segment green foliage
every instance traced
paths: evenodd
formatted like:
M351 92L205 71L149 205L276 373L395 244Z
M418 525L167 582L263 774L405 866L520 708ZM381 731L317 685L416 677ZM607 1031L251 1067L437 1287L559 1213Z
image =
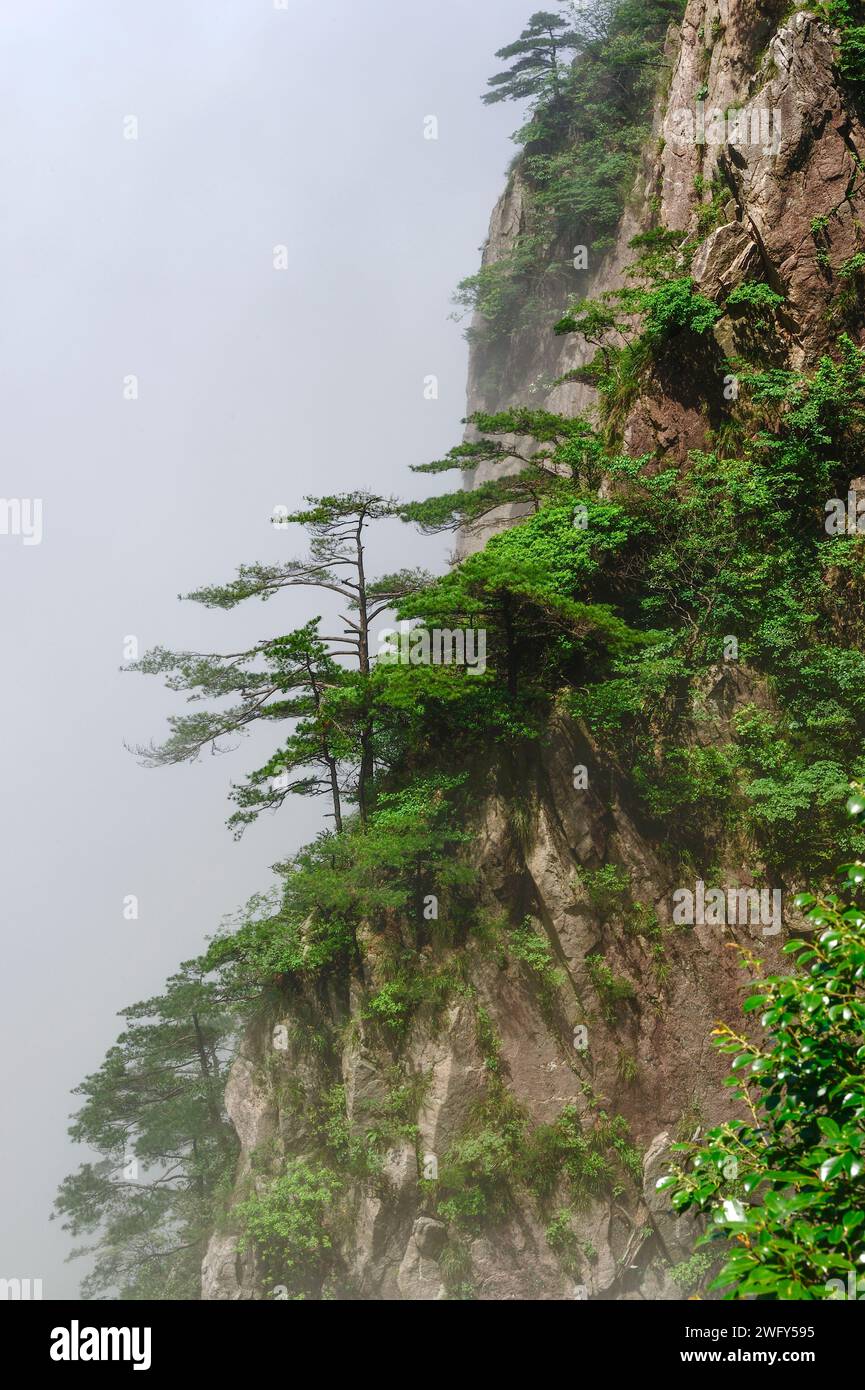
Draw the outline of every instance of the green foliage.
M824 0L822 9L827 19L840 29L840 46L839 63L841 74L857 91L865 81L865 8L860 0Z
M614 426L621 424L649 368L680 338L696 340L707 336L724 311L696 289L689 275L681 275L681 258L676 259L677 240L640 237L633 243L643 247L643 254L629 273L644 283L602 293L597 299L577 301L553 327L558 335L577 333L598 350L589 365L570 374L576 379L590 383L599 393L602 417L607 427L607 440L611 440Z
M700 203L697 212L697 232L700 239L705 240L713 231L727 220L725 208L730 196L730 189L723 179L716 177L709 185L699 174L695 180L695 190L701 195L708 193L709 197Z
M634 786L643 808L655 822L671 829L687 815L689 829L681 838L693 840L707 837L712 824L721 829L729 819L725 812L735 791L736 749L708 747L671 747L665 748L663 755L645 753L635 760L633 768Z
M518 1105L503 1088L497 1085L491 1090L489 1098L477 1107L468 1131L452 1144L443 1161L437 1187L437 1212L443 1219L461 1229L476 1229L479 1225L493 1224L507 1213L512 1203L513 1187L525 1141L526 1117Z
M632 775L643 805L653 820L681 834L683 819L695 844L723 825L717 809L726 806L729 824L745 825L774 863L824 869L834 842L853 849L856 839L838 822L837 788L846 767L858 768L863 751L863 655L854 635L845 649L831 635L863 597L863 565L856 537L827 538L821 522L826 498L846 495L847 480L856 472L863 435L863 353L842 337L836 359L823 358L811 376L769 370L748 378L752 405L766 423L738 459L697 453L686 476L665 469L650 478L622 459L609 459L616 497L631 533L644 537L638 554L620 551L619 564L629 566L629 597L618 609L636 629L686 613L685 626L648 646L614 658L602 680L584 683L569 699L571 709ZM740 721L736 741L728 747L675 745L674 731L681 712L690 715L689 684L720 660L728 634L737 636L740 661L765 672L777 704L769 732ZM607 597L596 579L593 598Z
M335 829L342 830L344 797L357 803L361 821L367 820L374 774L373 734L365 688L371 665L371 622L396 602L425 585L429 577L420 570L407 570L370 581L366 577L365 532L370 524L398 515L397 501L362 490L318 498L306 497L307 508L278 519L281 526L300 525L309 532L309 556L280 564L243 566L230 584L204 587L186 596L209 608L230 609L253 597L266 601L285 590L297 587L337 594L354 614L339 637L320 637L317 617L298 630L259 643L251 649L226 656L155 649L127 669L148 674L165 674L170 689L190 691L189 701L237 696L241 702L221 712L205 711L170 720L171 735L163 746L138 749L150 766L196 759L205 747L218 753L223 739L245 733L259 719L294 722L285 744L233 794L240 808L228 822L239 832L265 809L278 809L288 792L330 796ZM357 664L354 672L343 668L343 657Z
M508 943L510 953L529 968L539 983L543 1002L549 1007L552 1003L558 990L563 987L567 979L566 973L556 966L548 940L535 929L531 918L527 918L522 925L511 932Z
M596 870L581 868L577 874L578 881L584 886L594 907L602 916L606 917L622 912L630 891L630 882L627 874L619 865L607 864Z
M645 314L645 331L653 338L672 334L683 330L698 336L709 332L721 314L721 310L710 299L696 291L689 276L669 281L646 293L640 305Z
M445 629L466 625L485 629L492 661L488 663L487 684L495 682L514 700L524 690L555 687L565 670L604 661L608 653L621 650L643 640L606 605L586 602L573 594L581 572L588 577L597 564L595 550L604 548L604 535L590 535L574 526L574 494L565 501L552 498L524 524L493 538L483 551L474 554L399 610L399 616L420 618L430 626ZM593 511L613 529L617 511L594 504ZM483 690L482 677L469 677Z
M681 848L697 855L736 829L748 854L755 844L777 871L788 865L818 872L838 842L852 853L859 840L839 823L836 792L849 767L858 772L865 747L865 658L853 635L845 648L831 634L865 598L865 566L856 536L827 537L821 523L827 497L844 496L865 440L865 354L844 336L834 358L824 357L809 375L771 369L742 375L755 423L739 457L695 452L685 473L617 455L591 428L538 411L516 410L474 418L482 438L441 464L461 468L469 457L503 461L499 434L529 435L537 441L519 485L533 513L401 610L431 622L467 621L491 626L489 683L477 682L461 729L474 729L477 711L512 738L541 728L553 689L630 778L646 818ZM719 312L669 269L678 239L650 234L637 247L650 286L583 307L569 327L596 337L600 356L620 363L636 343L685 331L698 340ZM725 657L730 634L736 637L739 661L764 676L774 701L771 725L741 718L727 743L676 738L681 722L704 718L693 690ZM765 285L749 284L733 303L748 314L775 307L776 295ZM590 626L563 634L560 620L580 612ZM643 325L630 329L618 310L640 308ZM596 490L603 473L611 480L610 496L600 501ZM482 517L495 500L495 478L477 513ZM627 624L616 632L602 615ZM494 710L495 690L508 706Z
M353 1132L348 1117L344 1084L335 1084L326 1091L312 1104L305 1098L299 1106L307 1117L310 1133L320 1141L329 1165L341 1176L351 1175L362 1178L378 1172L380 1167L377 1151L382 1132L371 1130L363 1137Z
M545 1235L550 1248L557 1254L563 1267L567 1272L575 1274L581 1266L579 1240L573 1226L573 1211L569 1208L562 1208L557 1211L546 1227Z
M470 336L491 337L503 334L512 334L541 321L543 310L536 294L527 293L527 285L543 273L538 268L542 260L543 238L539 235L522 234L500 259L484 263L477 272L461 279L453 296L453 303L464 313L477 313L481 324L469 330Z
M659 279L649 288L606 292L598 301L580 301L554 327L558 334L579 333L590 342L603 342L603 335L613 332L624 338L626 331L626 317L633 315L642 315L641 344L656 346L660 341L683 331L698 336L708 333L721 316L722 310L711 300L697 291L690 277Z
M602 1014L606 1022L611 1023L615 1021L618 1005L622 1002L635 998L636 992L631 982L624 978L615 976L608 964L600 954L593 953L586 957L586 965L590 980L598 995L601 1002Z
M320 1296L322 1284L334 1268L333 1239L330 1227L335 1201L343 1184L333 1171L320 1164L289 1160L284 1171L261 1192L256 1192L234 1208L234 1215L243 1230L238 1247L243 1250L253 1245L261 1264L263 1285L283 1285L294 1300Z
M564 1192L574 1207L581 1210L602 1193L621 1194L629 1184L642 1178L642 1155L632 1144L628 1125L622 1116L610 1116L604 1111L581 1118L575 1105L567 1105L553 1123L530 1127L526 1115L500 1083L494 1079L487 1099L477 1107L467 1132L453 1144L444 1161L437 1186L437 1212L460 1231L474 1231L503 1219L511 1208L517 1191L525 1191L544 1208L556 1192Z
M715 1283L727 1299L758 1298L805 1300L845 1297L850 1275L859 1276L865 1263L865 1208L862 1201L865 1166L865 1086L862 1063L865 1058L865 905L865 864L858 862L840 867L835 890L801 894L796 905L808 916L809 937L788 942L783 951L795 958L795 973L759 979L743 1008L759 1016L762 1035L747 1037L724 1025L717 1030L717 1046L733 1057L729 1087L748 1110L750 1118L733 1120L709 1132L704 1145L681 1145L682 1165L658 1186L670 1191L675 1210L697 1209L711 1214L712 1228L707 1239L724 1242L725 1263ZM848 806L859 820L864 815L861 785ZM761 963L746 959L755 974Z
M740 310L747 314L755 323L757 327L764 328L769 324L769 316L785 302L784 296L772 290L767 283L755 281L747 281L733 288L727 299L727 309Z
M567 1105L553 1124L538 1126L531 1134L522 1162L522 1176L530 1190L542 1199L551 1195L563 1180L575 1207L584 1208L596 1197L604 1193L620 1194L628 1182L639 1181L642 1174L642 1156L631 1142L629 1128L623 1116L610 1117L602 1110L589 1126L581 1120L576 1105Z
M489 1013L484 1008L478 1007L476 1015L476 1038L484 1060L485 1069L490 1076L494 1078L499 1076L501 1069L501 1043L494 1029Z
M637 1058L631 1053L624 1049L620 1049L617 1056L616 1067L616 1073L619 1079L627 1085L631 1085L636 1081L639 1069Z
M697 1251L689 1259L671 1267L669 1273L672 1281L685 1297L691 1294L703 1284L706 1276L712 1267L712 1256L702 1251Z
M840 267L838 271L839 278L847 280L853 279L862 273L865 268L865 253L860 252L855 254L846 260Z
M519 164L525 194L526 228L506 260L488 264L460 285L456 302L480 313L473 333L486 342L508 336L537 319L542 309L559 299L573 272L567 266L575 241L601 256L610 246L638 168L640 151L650 128L652 102L664 64L663 51L668 25L683 16L684 0L595 0L576 11L567 6L567 17L535 14L520 38L497 56L517 59L510 69L493 77L485 101L531 98L531 117L514 138L522 148ZM568 66L561 59L565 51L576 55Z
M493 90L484 95L483 100L488 104L509 100L522 100L528 98L547 98L552 101L560 99L564 74L563 55L579 45L580 37L564 16L547 11L541 11L533 14L518 40L497 51L496 57L505 60L514 60L510 68L490 78L488 84Z
M394 1034L404 1033L408 1028L417 1009L425 1004L436 1011L444 1007L452 993L463 983L454 969L437 970L426 968L408 953L404 961L398 964L393 978L385 982L366 1002L364 1016L382 1023Z
M357 928L363 921L383 928L390 913L409 913L420 923L424 895L433 888L459 921L463 892L473 883L473 874L457 853L470 836L460 825L458 794L466 778L439 774L417 778L401 790L381 794L378 807L365 826L353 822L340 834L326 833L279 868L283 886L279 901L254 899L239 926L215 938L206 956L207 968L218 971L223 992L238 1003L257 998L263 985L282 982L284 977L310 975L354 953ZM397 976L379 1001L369 1006L382 1021L407 1021L411 993L417 986Z
M168 981L164 994L121 1011L126 1026L99 1069L73 1092L84 1099L69 1132L74 1142L87 1145L96 1155L63 1181L55 1205L55 1214L73 1236L85 1235L89 1241L72 1253L89 1257L90 1268L81 1286L85 1297L118 1297L124 1300L198 1298L201 1260L219 1208L220 1194L233 1175L238 1143L223 1109L222 1089L238 1022L224 1006L214 985L205 980L201 962L190 962Z

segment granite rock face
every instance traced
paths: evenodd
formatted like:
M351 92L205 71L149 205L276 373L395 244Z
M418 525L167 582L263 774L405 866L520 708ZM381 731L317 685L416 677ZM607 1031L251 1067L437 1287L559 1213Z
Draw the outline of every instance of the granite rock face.
M574 297L620 288L634 256L628 245L636 234L658 224L693 233L713 187L720 190L724 222L710 231L694 257L692 273L699 290L723 305L729 292L747 278L763 279L786 299L780 318L779 366L811 366L841 330L860 340L861 328L847 326L837 302L838 286L826 269L826 256L839 268L859 251L857 228L865 217L865 182L858 161L865 156L865 129L845 97L838 71L834 31L805 10L787 16L786 0L690 0L680 29L672 28L666 48L671 67L670 88L656 106L654 139L646 148L638 184L624 214L614 249L585 273L574 272ZM546 323L491 347L479 346L471 356L467 412L500 410L517 400L569 415L591 408L594 392L581 382L553 383L587 363L594 351L575 336L555 337ZM706 381L707 364L697 365L663 362L633 405L623 430L625 447L633 454L656 453L685 463L690 450L701 447L723 399L725 380ZM504 258L525 225L525 193L518 163L492 215L483 262ZM481 548L490 534L514 521L516 512L508 507L459 540L459 555ZM736 349L735 324L725 317L716 333L726 352ZM482 464L469 479L470 487L491 477L491 466ZM527 440L505 441L524 454Z
M532 1126L551 1124L570 1106L590 1132L600 1108L627 1121L634 1146L645 1155L644 1169L614 1197L597 1197L572 1213L576 1257L565 1268L546 1238L547 1217L527 1198L462 1252L468 1261L473 1298L561 1300L679 1297L668 1271L692 1253L694 1229L668 1215L654 1189L672 1142L724 1117L723 1060L709 1044L713 1019L739 1015L743 983L732 941L750 945L770 961L777 947L754 927L676 929L671 922L675 878L660 846L647 842L572 725L562 720L553 728L545 752L525 778L525 802L516 833L512 805L495 798L480 809L474 828L474 857L489 918L531 919L548 944L562 981L550 999L528 966L481 940L450 947L429 942L423 953L436 968L458 965L467 988L442 1010L421 1007L405 1040L396 1046L360 1014L359 997L376 986L376 960L368 955L350 983L348 998L300 994L269 1027L248 1037L232 1071L226 1104L244 1145L235 1195L242 1197L286 1158L304 1157L315 1148L306 1123L312 1106L332 1086L344 1086L348 1125L360 1135L373 1126L399 1074L402 1085L417 1083L416 1138L391 1142L375 1180L354 1183L341 1249L346 1285L358 1299L431 1301L453 1296L449 1279L450 1231L431 1203L423 1181L467 1130L488 1089L488 1065L479 1036L479 1017L498 1039L500 1076ZM613 863L624 869L641 904L654 911L665 930L665 970L658 974L650 940L627 929L614 913L597 906L580 882L580 871ZM267 1297L252 1254L239 1255L229 1209L225 1227L214 1236L204 1264L204 1297L226 1299ZM722 740L738 691L723 692L726 675L720 671L694 721L702 741ZM612 1010L602 1010L587 960L601 945L610 970L631 989ZM573 768L587 764L602 795L573 789ZM547 1203L547 1212L569 1205L565 1190Z

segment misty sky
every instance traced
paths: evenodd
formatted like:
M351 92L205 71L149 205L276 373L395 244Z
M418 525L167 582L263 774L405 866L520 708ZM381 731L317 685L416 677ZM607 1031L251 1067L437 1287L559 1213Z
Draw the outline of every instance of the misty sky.
M180 961L198 953L224 915L273 882L269 866L315 834L324 805L299 799L234 842L225 827L228 790L273 742L273 729L229 755L178 768L144 770L122 745L163 736L166 714L182 706L157 680L120 673L124 642L224 651L304 621L318 609L301 592L227 615L176 602L178 592L231 577L237 564L299 553L303 538L268 525L275 505L296 506L304 494L359 487L422 496L428 488L406 470L457 443L465 402L466 346L448 301L458 279L474 270L521 113L479 101L497 49L517 36L533 7L528 0L289 0L283 10L264 0L4 0L0 15L5 74L0 103L4 312L1 327L3 498L43 499L42 544L0 533L5 669L1 695L4 745L0 830L3 871L1 1277L43 1278L46 1299L75 1295L82 1270L64 1263L70 1240L48 1218L58 1181L82 1159L66 1138L71 1088L97 1066L118 1032L117 1009L156 992ZM443 564L449 547L392 524L370 568ZM138 895L139 921L124 921L123 898ZM439 140L423 139L425 115L439 118ZM439 377L439 400L423 399L427 375ZM276 245L287 247L287 270L272 267ZM139 399L124 399L124 379L135 376Z

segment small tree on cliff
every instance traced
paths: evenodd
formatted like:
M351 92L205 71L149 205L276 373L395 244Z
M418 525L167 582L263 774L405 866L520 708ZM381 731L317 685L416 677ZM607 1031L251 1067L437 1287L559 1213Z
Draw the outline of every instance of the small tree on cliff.
M222 1105L225 1071L236 1025L199 963L191 962L169 980L164 994L121 1011L127 1025L97 1072L87 1078L73 1093L84 1098L69 1132L74 1142L86 1144L101 1157L83 1164L61 1184L54 1211L70 1234L91 1239L73 1255L90 1255L94 1264L83 1285L84 1296L169 1299L198 1298L201 1261L213 1221L213 1197L219 1182L232 1172L238 1145Z
M220 752L225 738L244 733L256 720L293 720L296 726L285 744L233 794L241 808L229 823L242 827L263 809L278 806L289 792L330 795L337 829L342 827L342 796L356 799L362 822L368 817L374 762L371 716L363 692L371 671L371 623L389 607L428 582L422 571L406 571L371 581L366 574L365 532L370 523L398 514L397 501L360 491L321 498L307 498L308 508L280 518L280 525L299 524L310 534L310 555L275 565L244 565L229 584L203 587L186 597L209 608L231 609L251 597L267 601L286 588L305 587L337 594L346 603L341 634L319 636L317 617L295 632L268 639L245 651L226 654L173 653L157 647L127 669L169 676L169 688L190 691L189 700L238 696L240 702L218 713L204 711L170 720L171 736L163 745L136 749L151 766L195 759L205 747ZM352 663L354 672L339 663L342 658Z
M492 513L503 506L518 506L533 513L564 481L576 487L597 487L601 474L603 442L591 425L581 417L567 417L540 410L519 407L493 414L477 412L466 421L478 431L480 438L454 446L443 459L411 467L414 473L433 474L459 470L466 473L484 463L496 473L476 486L402 505L399 516L430 534L461 529L469 531L485 528ZM527 452L517 443L501 443L501 436L515 436L528 442Z
M567 18L548 11L534 13L517 40L497 51L495 57L510 63L510 67L488 79L488 85L493 89L481 98L487 105L507 100L519 100L549 96L558 98L561 92L561 77L565 54L577 46L578 37Z

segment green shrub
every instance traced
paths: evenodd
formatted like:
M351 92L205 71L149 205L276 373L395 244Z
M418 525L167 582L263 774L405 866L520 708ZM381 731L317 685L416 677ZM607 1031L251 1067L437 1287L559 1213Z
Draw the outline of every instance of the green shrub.
M475 1228L481 1224L494 1223L503 1217L510 1208L513 1197L513 1183L525 1137L526 1117L507 1092L498 1086L487 1100L478 1107L468 1131L451 1145L442 1163L437 1188L437 1211L442 1218L461 1229Z
M583 1123L575 1106L567 1105L553 1123L539 1126L528 1136L520 1163L520 1176L531 1192L542 1201L554 1193L561 1182L565 1183L576 1207L583 1208L601 1193L622 1191L622 1178L638 1179L642 1172L642 1157L631 1143L627 1122L621 1116L609 1117L603 1110L588 1124Z
M234 1215L241 1225L240 1250L253 1246L261 1262L264 1282L285 1285L293 1297L318 1296L323 1279L333 1267L333 1242L329 1224L332 1220L334 1202L342 1187L341 1181L333 1171L320 1164L292 1160L264 1192L253 1195L235 1207Z
M784 296L776 292L765 282L747 281L733 288L728 297L726 303L727 309L743 311L756 328L765 329L769 327L770 317L785 301Z
M707 1274L712 1267L712 1257L705 1252L697 1251L689 1259L671 1267L669 1271L670 1277L683 1296L688 1296L701 1286Z
M617 1006L620 1002L634 998L636 993L633 985L623 977L616 977L602 956L596 953L586 957L586 964L590 979L600 998L603 1017L609 1024L615 1020Z
M543 992L548 999L552 998L557 990L565 984L567 977L564 971L556 967L548 940L536 931L531 918L526 918L522 926L513 930L510 934L509 947L515 958L527 965L537 977Z
M586 890L594 908L605 918L623 913L630 891L630 881L627 872L618 865L608 864L596 870L581 868L577 871L576 879Z
M545 1233L548 1245L558 1256L565 1271L575 1275L581 1267L580 1254L581 1247L573 1225L573 1213L570 1208L564 1208L557 1211L547 1226Z
M795 973L759 979L743 1009L759 1015L763 1034L752 1040L724 1024L717 1029L717 1047L734 1058L728 1085L751 1114L748 1120L733 1120L709 1132L704 1143L676 1146L683 1157L675 1172L657 1185L670 1193L675 1211L694 1209L710 1214L712 1225L706 1240L722 1243L725 1264L713 1285L729 1299L822 1300L848 1296L848 1278L860 1276L865 1260L865 1208L861 1199L865 1166L865 1044L865 864L858 862L840 867L835 890L801 894L796 905L807 914L811 935L787 943L784 953L795 958ZM855 820L865 820L865 787L858 787L848 807ZM761 964L744 953L747 966L756 974Z

